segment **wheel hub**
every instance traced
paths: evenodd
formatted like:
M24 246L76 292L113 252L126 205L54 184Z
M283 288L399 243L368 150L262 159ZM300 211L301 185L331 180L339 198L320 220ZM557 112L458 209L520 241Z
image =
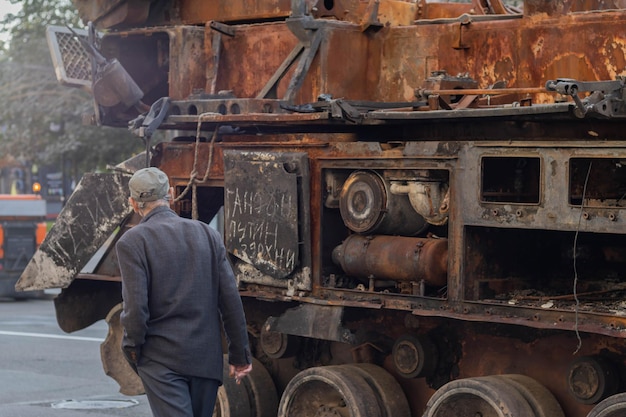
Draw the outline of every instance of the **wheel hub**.
M336 408L332 406L331 406L324 405L320 406L316 413L314 417L343 417L342 415Z

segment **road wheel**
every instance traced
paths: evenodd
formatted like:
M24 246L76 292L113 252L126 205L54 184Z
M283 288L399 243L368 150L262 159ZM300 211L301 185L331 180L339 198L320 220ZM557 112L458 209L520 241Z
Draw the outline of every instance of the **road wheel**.
M540 383L534 379L524 375L512 374L502 375L494 376L494 378L501 379L518 390L528 402L533 410L535 417L565 417L562 408L556 399L548 389Z
M531 417L535 414L528 402L520 392L510 384L503 384L501 380L491 377L481 377L479 378L469 378L452 381L437 390L428 402L424 417L474 417L478 415L485 417Z
M620 393L607 398L596 405L590 412L587 417L622 417L626 415L626 393Z
M382 417L376 396L370 386L361 375L354 370L341 366L326 366L306 369L295 376L286 387L279 404L278 417Z
M219 387L214 413L214 417L275 417L278 405L278 398L274 383L270 375L261 362L254 358L252 362L253 368L251 372L242 379L240 384L236 383L235 379L229 376L229 366L226 355L224 358L223 378L223 385Z
M400 385L392 375L383 368L374 364L360 363L356 364L342 365L347 368L352 369L361 375L372 389L377 398L382 417L410 417L411 413L407 399Z

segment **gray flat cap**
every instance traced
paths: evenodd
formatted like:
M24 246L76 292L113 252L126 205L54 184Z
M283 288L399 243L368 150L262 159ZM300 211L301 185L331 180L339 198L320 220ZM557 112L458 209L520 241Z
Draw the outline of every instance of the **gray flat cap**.
M168 194L169 188L169 181L167 175L162 171L154 167L150 167L141 169L135 172L129 182L129 186L131 197L138 202L147 202L154 201L165 198Z

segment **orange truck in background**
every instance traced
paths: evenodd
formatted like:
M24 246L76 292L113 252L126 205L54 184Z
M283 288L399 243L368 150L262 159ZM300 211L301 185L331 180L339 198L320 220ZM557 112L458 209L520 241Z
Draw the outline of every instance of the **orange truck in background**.
M46 201L38 195L12 195L0 194L0 297L6 297L18 299L41 296L44 291L16 292L14 286L20 275L45 237L47 227L44 220L46 215Z

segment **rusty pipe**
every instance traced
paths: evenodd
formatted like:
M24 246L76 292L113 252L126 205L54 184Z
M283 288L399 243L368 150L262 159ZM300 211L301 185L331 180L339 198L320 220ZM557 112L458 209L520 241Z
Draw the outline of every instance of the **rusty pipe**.
M487 89L489 88L445 89L438 90L430 89L417 89L416 91L418 96L427 97L430 95L490 95L513 94L528 94L549 93L554 91L548 90L544 87L520 87L516 88L512 87L513 88L505 88Z
M403 281L417 281L424 280L426 284L437 286L447 285L447 267L448 255L447 239L419 238L381 235L367 236L352 234L333 250L332 257L334 262L341 267L346 274L362 279L373 279Z

